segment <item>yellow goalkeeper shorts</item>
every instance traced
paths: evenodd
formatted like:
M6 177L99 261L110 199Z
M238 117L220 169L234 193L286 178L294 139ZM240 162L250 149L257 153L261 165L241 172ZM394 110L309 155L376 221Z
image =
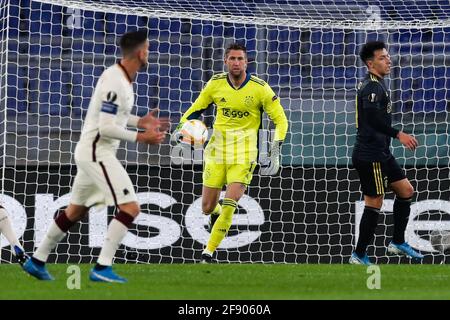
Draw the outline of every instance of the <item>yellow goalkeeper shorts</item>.
M219 164L208 161L204 161L203 180L203 185L207 187L221 189L225 185L233 183L241 183L248 186L251 182L253 176L253 172L256 166L256 162L245 164L233 164L229 165L225 164Z

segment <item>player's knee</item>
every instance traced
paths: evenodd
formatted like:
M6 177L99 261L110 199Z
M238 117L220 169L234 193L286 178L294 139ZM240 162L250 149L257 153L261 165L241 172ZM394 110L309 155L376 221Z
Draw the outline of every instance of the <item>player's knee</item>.
M67 218L71 221L78 221L80 220L88 213L89 209L88 207L81 206L70 204L69 205L66 209L60 210L64 212Z
M401 198L406 199L412 198L414 194L414 189L412 185L410 184L408 184L402 188L401 189L396 191L396 193L397 197Z
M369 206L377 209L381 209L381 208L383 204L383 199L379 199L375 200L372 202L371 203Z
M136 202L130 202L132 203L128 203L120 205L119 204L119 209L124 212L125 212L133 217L136 217L140 212L140 207L138 203Z
M402 192L401 197L407 199L412 198L414 194L414 187L413 189L412 185L410 185Z
M381 209L383 202L383 196L365 196L365 206L372 207L372 208Z
M210 212L213 212L217 204L208 202L203 202L202 205L202 210L203 214L208 215L212 213Z

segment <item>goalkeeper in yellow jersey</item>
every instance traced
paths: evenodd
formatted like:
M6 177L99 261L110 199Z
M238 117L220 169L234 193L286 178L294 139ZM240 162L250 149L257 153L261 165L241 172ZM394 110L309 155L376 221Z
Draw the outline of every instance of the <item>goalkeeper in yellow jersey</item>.
M275 134L266 167L261 169L261 173L267 175L273 175L278 173L280 159L280 146L286 135L288 127L287 119L278 97L266 82L246 72L247 64L247 52L244 46L237 44L232 44L226 50L224 60L229 72L215 75L208 82L196 100L183 116L174 134L177 140L180 136L179 130L185 121L198 118L210 105L214 104L217 111L213 127L214 131L204 153L202 204L202 210L205 215L210 215L210 230L211 234L207 245L202 254L202 263L211 262L213 254L226 235L232 223L232 218L238 203L252 179L252 175L256 165L258 137L261 124L262 112L266 112L276 126ZM221 206L219 202L219 195L224 185L227 185L225 197Z

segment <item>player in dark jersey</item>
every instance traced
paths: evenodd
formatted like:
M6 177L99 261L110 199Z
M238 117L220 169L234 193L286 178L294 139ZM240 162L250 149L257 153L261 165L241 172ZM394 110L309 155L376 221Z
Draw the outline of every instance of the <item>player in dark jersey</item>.
M394 231L392 240L388 247L388 253L404 255L417 259L423 259L422 255L414 250L405 240L404 235L409 218L411 201L414 193L414 189L390 151L391 138L398 139L408 150L415 150L418 144L414 137L396 129L391 126L391 116L392 106L389 91L383 79L390 72L391 60L384 42L374 41L365 44L360 53L361 58L368 68L368 74L358 86L356 102L356 116L357 136L352 157L353 166L358 172L365 203L364 211L360 222L358 243L355 250L352 254L349 262L353 264L371 264L366 252L368 246L373 240L380 210L382 206L384 195L388 186L396 195L393 212L394 218Z

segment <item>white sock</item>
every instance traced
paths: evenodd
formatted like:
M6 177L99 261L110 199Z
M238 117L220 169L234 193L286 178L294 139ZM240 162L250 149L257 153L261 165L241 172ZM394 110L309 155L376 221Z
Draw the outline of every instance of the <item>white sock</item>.
M65 237L66 233L61 230L58 226L54 220L47 232L45 237L34 254L33 253L33 257L43 262L46 262L50 253L63 238Z
M103 246L99 257L97 263L104 266L111 266L114 257L117 250L128 231L128 227L127 227L121 222L114 218L109 225L104 245Z
M21 246L13 229L9 218L5 209L4 208L0 208L0 234L3 234L6 238L12 247L17 246L23 250L22 246ZM15 254L14 250L11 251Z

